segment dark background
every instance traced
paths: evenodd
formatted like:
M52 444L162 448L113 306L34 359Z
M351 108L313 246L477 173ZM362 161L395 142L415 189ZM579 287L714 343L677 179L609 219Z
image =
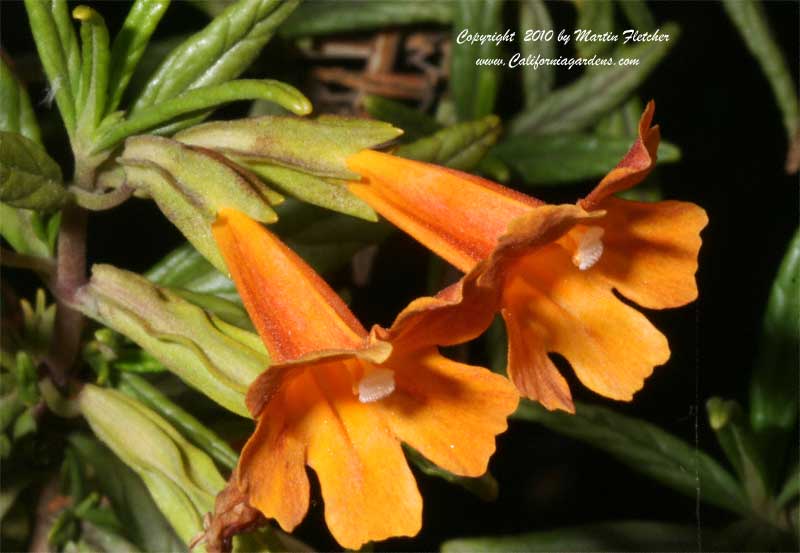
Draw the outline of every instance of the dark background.
M798 221L798 179L783 172L787 143L781 116L766 79L717 2L651 2L657 22L677 21L683 30L678 43L640 89L641 99L655 99L663 137L682 148L683 161L657 169L666 197L696 202L707 210L711 222L703 235L699 274L700 300L682 309L648 313L654 322L671 340L672 360L657 370L631 404L609 403L583 389L572 374L568 375L575 399L611 405L620 412L647 419L719 458L721 454L706 421L704 402L713 394L747 403L749 377L768 291L779 262ZM531 424L512 422L509 432L500 437L491 468L500 483L500 498L490 505L445 482L420 475L419 482L426 501L423 530L415 540L390 540L384 546L393 549L433 550L444 539L461 536L515 533L617 519L661 520L695 524L713 526L730 522L728 514L680 495L641 476L591 448ZM90 261L110 262L132 270L144 270L183 240L151 203L135 200L113 211L92 216L90 226ZM381 246L370 284L353 292L353 308L365 324L386 323L412 298L424 293L428 254L410 239L396 233ZM36 81L32 42L21 2L6 1L2 2L2 45L29 78L34 104L44 96L43 83ZM766 2L766 12L797 84L799 3L793 2ZM202 28L206 17L187 4L178 2L171 6L157 37ZM322 529L322 507L317 494L310 513L298 533L320 547L336 547ZM500 115L508 117L520 103L517 71L505 69ZM44 127L49 148L67 167L69 156L51 111ZM92 3L106 18L113 34L126 14L124 3ZM574 26L571 5L551 4L555 28ZM349 272L329 276L336 285L348 286ZM279 72L287 61L271 57L267 65ZM532 192L544 199L558 198L557 194L541 188ZM569 191L573 198L589 190L592 182ZM242 108L228 108L223 116L239 116ZM16 274L9 275L16 286L27 287ZM49 111L40 104L36 107L46 121Z

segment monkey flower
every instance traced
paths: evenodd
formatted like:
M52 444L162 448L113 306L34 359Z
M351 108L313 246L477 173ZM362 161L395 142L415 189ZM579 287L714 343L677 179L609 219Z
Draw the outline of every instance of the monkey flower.
M439 301L448 300L446 310L435 317L459 321L469 316L488 320L474 306L486 303L486 289L494 291L495 309L503 315L509 339L508 375L522 394L550 408L575 412L569 386L548 355L555 352L567 359L581 382L596 393L618 400L630 400L656 366L667 362L670 352L666 338L637 310L618 298L614 291L644 308L659 309L681 306L697 298L695 277L701 232L708 222L704 210L693 203L670 201L644 203L616 198L614 194L639 184L654 167L660 135L658 126L651 127L655 103L649 102L640 120L638 137L621 162L599 182L596 188L576 205L549 205L490 181L449 169L365 149L347 159L348 166L363 178L348 187L384 217L467 274L461 282L440 294Z
M243 449L237 469L239 487L247 502L267 517L274 519L289 532L304 518L310 502L306 464L316 472L321 488L327 525L335 539L346 548L357 549L366 542L416 534L421 528L422 499L400 444L405 442L440 467L458 475L475 477L484 473L495 446L495 437L507 428L506 418L518 405L518 393L506 379L485 369L452 361L439 354L436 346L461 342L481 332L482 312L455 325L437 325L437 314L446 301L425 297L408 307L388 330L377 326L368 334L343 302L309 266L261 225L238 211L224 208L213 225L213 233L245 305L274 363L251 384L246 403L258 426Z

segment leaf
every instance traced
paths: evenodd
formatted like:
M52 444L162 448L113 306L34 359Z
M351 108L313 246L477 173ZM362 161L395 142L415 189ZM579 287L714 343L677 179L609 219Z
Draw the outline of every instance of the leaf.
M654 18L649 9L645 0L618 0L617 5L622 11L630 24L637 30L645 32L651 32L656 29L656 23Z
M20 134L0 131L0 201L14 207L50 211L60 208L68 201L69 195L63 187L61 171L57 163L49 157L43 147Z
M38 213L25 209L16 209L0 202L0 234L17 252L40 257L49 257L53 255L55 243L41 233L42 221ZM50 218L49 222L56 221L56 229L59 218L57 214Z
M303 115L311 112L311 104L301 93L292 86L274 80L237 80L221 84L195 88L150 107L146 110L132 115L122 123L110 127L96 139L93 148L94 153L113 147L126 137L155 129L182 116L230 102L241 100L261 99L274 102L297 114Z
M491 65L477 65L477 60L498 58L501 54L500 46L494 41L475 42L463 39L465 35L491 35L495 33L503 34L502 23L502 0L459 0L454 3L453 40L450 87L451 94L455 103L456 113L460 121L470 120L489 115L493 111L501 74L498 67Z
M799 116L797 89L780 49L773 37L761 3L756 0L723 0L723 6L751 53L759 63L769 82L776 100L783 114L783 121L788 137L792 140L798 128Z
M91 133L99 126L105 111L107 96L110 52L108 31L102 16L89 7L81 5L73 9L73 17L81 21L82 67L80 82L76 102L78 132L85 130Z
M497 140L502 129L500 119L492 115L474 121L453 125L430 136L400 147L397 151L398 156L447 166L456 169L464 170L473 168L486 154L489 149Z
M710 424L724 453L735 470L752 504L757 507L762 507L767 499L766 469L755 439L738 403L731 400L724 400L717 397L713 397L706 401L706 407Z
M532 57L553 58L555 54L555 40L525 40L525 35L528 30L541 30L545 31L553 29L553 24L546 3L542 0L523 0L519 5L520 13L519 18L520 52L523 58ZM554 67L549 65L542 65L538 67L527 65L521 67L523 80L525 103L526 109L532 108L551 91L555 83L555 74Z
M631 468L690 497L696 497L700 488L700 499L717 506L741 514L748 513L749 507L743 491L733 476L709 456L670 434L647 422L618 414L607 408L576 403L576 414L571 415L562 411L548 411L538 404L523 399L514 417L539 423L554 431L585 442L605 451Z
M366 95L363 101L364 108L371 117L388 123L403 130L402 141L412 141L433 134L442 128L433 118L418 110L409 107L401 103L378 96L372 95Z
M611 0L596 0L592 1L576 3L578 15L576 30L589 30L596 34L612 33L614 29L614 7ZM594 55L602 56L607 54L615 43L610 41L576 41L575 46L578 56L585 58L590 58ZM601 71L605 68L590 68L589 70Z
M602 136L585 133L562 134L538 136L526 134L509 137L493 149L492 152L518 172L526 184L547 185L567 184L602 176L612 169L627 152L631 145L631 139L626 137L619 138ZM667 142L661 142L658 152L658 163L669 163L680 160L680 150L675 146Z
M8 66L4 57L0 57L0 131L18 133L37 143L41 143L41 133L27 92Z
M115 38L111 50L109 84L109 96L107 112L112 112L118 107L124 92L149 42L151 36L170 4L170 0L136 0L129 12L119 32Z
M441 549L442 553L504 553L509 551L542 552L633 551L689 551L698 549L698 529L694 526L660 522L632 521L618 521L584 526L559 528L555 530L508 536L477 538L462 538L443 542Z
M627 137L632 140L636 138L638 134L638 126L639 120L644 109L642 102L638 97L634 96L629 99L619 108L602 118L595 127L595 134L603 136L622 137Z
M359 177L348 169L345 161L348 156L366 148L376 148L396 138L403 132L383 122L326 115L314 119L292 117L270 116L230 121L214 122L196 126L176 135L175 139L186 144L213 149L249 162L269 163L284 166L317 176L344 179Z
M423 473L429 476L440 478L450 483L461 487L485 501L489 502L497 499L499 492L498 484L496 480L488 470L484 475L477 477L466 477L458 476L446 470L439 467L425 458L424 456L412 448L404 444L404 451L409 461Z
M373 222L377 221L377 215L370 206L347 190L346 181L337 181L333 179L324 179L298 171L280 166L256 163L250 163L247 167L275 188L302 201L321 207L358 218Z
M776 500L778 506L783 507L790 501L800 494L800 465L797 465L791 472Z
M277 208L280 220L270 229L277 234L318 273L326 274L345 266L356 252L368 246L382 241L394 230L386 222L372 223L324 210L311 205L293 201L288 201Z
M25 0L25 5L39 56L53 92L68 134L72 137L76 123L76 98L81 72L81 54L69 14L66 0Z
M674 24L666 24L662 33L670 36L669 41L641 43L635 46L618 49L615 59L622 57L639 59L639 66L623 66L617 65L600 70L588 72L572 83L552 93L543 99L534 107L521 113L512 120L511 125L512 134L544 134L577 131L596 122L605 114L628 98L664 57L678 39L679 28Z
M800 375L800 231L798 228L790 242L773 283L764 317L758 353L750 386L750 420L755 431L762 432L772 429L788 432L794 427L798 414L798 382Z
M205 426L193 416L173 402L144 379L135 375L122 373L120 379L119 390L139 401L163 417L177 429L185 437L195 445L207 453L224 467L233 470L237 464L238 456L221 438Z
M183 551L185 547L156 506L143 483L136 474L111 453L108 449L96 440L82 434L69 435L68 441L80 457L85 467L92 467L94 476L100 489L109 499L113 508L120 520L125 521L124 530L127 538L142 549L150 552Z
M192 292L213 295L234 302L241 302L233 282L204 258L191 244L187 243L169 253L148 271L145 276L155 283L166 287L182 289Z
M298 4L298 0L240 0L228 8L201 31L190 37L165 59L133 106L131 112L132 116L143 114L146 108L170 100L190 89L226 83L240 75L252 62L272 36L276 29Z
M281 36L292 38L385 28L391 26L429 23L448 24L452 20L453 12L452 4L448 2L407 2L399 3L393 0L346 0L337 3L335 10L327 2L305 2L289 17L279 30Z

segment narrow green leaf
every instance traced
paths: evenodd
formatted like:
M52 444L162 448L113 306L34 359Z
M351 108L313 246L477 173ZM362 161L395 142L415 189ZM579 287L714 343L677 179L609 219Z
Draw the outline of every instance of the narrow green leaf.
M594 123L616 106L620 105L645 79L664 57L678 39L679 28L674 24L666 24L661 34L669 36L669 40L660 42L649 42L618 49L614 59L623 57L639 59L638 66L629 66L617 65L588 72L571 84L559 89L540 101L536 106L515 117L511 124L511 129L514 134L530 133L535 134L555 133L576 131Z
M403 130L403 134L401 138L405 141L413 141L432 134L441 129L440 125L431 117L420 111L407 106L401 103L378 96L369 95L364 98L364 108L370 116L378 120L387 122Z
M530 56L532 60L538 56L544 58L553 58L555 54L555 39L549 40L531 40L536 37L531 32L530 40L526 40L526 35L529 30L534 32L553 30L553 24L546 3L542 0L524 0L519 3L520 14L519 35L521 55L525 58ZM526 65L521 67L524 87L526 109L531 109L552 90L555 83L555 74L554 67L549 65L534 66Z
M797 465L790 474L776 500L779 507L784 507L787 503L800 494L800 465Z
M587 30L600 35L613 32L614 28L614 6L611 0L595 0L590 2L579 2L575 4L578 12L576 30ZM586 58L590 58L594 55L602 56L608 53L615 43L611 41L575 41L575 46L578 56ZM602 71L604 68L590 68L590 70Z
M584 526L560 528L554 530L510 536L471 538L461 538L443 542L441 549L441 553L504 553L509 551L542 552L633 551L692 551L698 549L698 529L694 526L660 522L630 521L619 521Z
M523 399L514 417L539 423L554 431L585 442L605 451L626 465L690 497L696 497L699 491L701 500L736 513L745 514L749 512L749 506L742 489L734 477L711 457L672 435L647 422L618 414L607 408L576 403L576 413L572 415L562 411L548 411L538 404Z
M110 501L113 508L119 519L125 521L124 529L125 537L144 550L152 552L161 551L181 551L186 547L176 535L165 518L157 507L140 478L101 443L94 439L81 434L73 434L67 439L81 459L84 467L92 467L92 472L99 488Z
M234 284L228 277L218 270L189 243L185 243L168 254L148 271L145 276L156 284L170 288L211 295L234 302L241 302Z
M430 136L400 147L397 151L397 156L444 165L455 169L464 170L473 168L486 154L489 149L497 140L502 129L500 121L498 117L491 115L478 120L457 124L442 130Z
M291 38L376 29L400 25L427 23L447 24L452 20L453 4L448 2L397 2L393 0L342 0L334 5L326 2L305 2L293 13L279 29L279 35Z
M798 381L800 377L800 229L798 229L788 247L773 283L764 317L758 355L752 377L750 388L750 417L753 428L758 432L774 429L790 432L798 418Z
M334 179L325 179L280 166L267 164L251 163L247 167L277 189L305 202L341 213L373 222L377 221L377 216L373 209L362 200L350 193L346 186L346 181L338 181Z
M136 0L128 14L122 27L114 40L111 53L109 84L109 96L107 112L113 112L120 103L123 94L145 50L154 31L170 4L170 0Z
M647 5L646 0L618 0L617 5L621 10L630 24L637 30L644 32L653 32L656 28L656 24L655 19Z
M101 15L91 8L82 5L73 9L73 17L81 22L82 66L80 83L76 100L77 122L79 130L91 134L99 125L105 110L107 95L110 51L108 30Z
M35 142L41 143L41 136L39 127L27 92L6 63L5 58L0 58L0 131L18 133Z
M602 118L595 127L595 133L602 136L625 137L632 139L638 135L638 123L644 108L644 105L638 97L633 96L620 107Z
M222 84L196 88L151 107L139 114L135 114L121 124L113 126L96 139L93 151L96 153L114 146L129 136L153 130L179 117L230 102L241 100L261 99L276 103L299 115L303 115L311 112L311 104L297 89L281 82L270 80L239 80Z
M384 222L373 223L318 208L312 205L292 200L288 200L276 209L279 215L279 221L270 228L289 246L319 273L324 274L337 270L346 265L355 253L370 245L379 243L387 237L393 230L391 226Z
M460 121L471 120L491 114L493 110L501 76L499 68L493 65L480 64L482 60L489 60L501 57L501 50L498 42L474 40L477 35L503 34L502 21L503 0L459 0L454 3L453 40L450 91L455 103L456 113Z
M119 390L128 395L138 400L162 416L175 427L192 443L207 453L223 466L231 470L235 468L239 456L232 450L228 444L189 413L173 402L144 379L136 375L123 373L120 377Z
M766 469L754 437L739 405L735 401L712 397L706 403L706 407L710 425L714 431L721 447L737 474L754 506L763 507L767 498Z
M617 165L630 148L632 142L630 138L607 137L583 133L562 134L538 136L526 134L509 137L494 148L493 152L522 176L524 183L534 185L550 185L567 184L603 176ZM661 142L658 152L658 163L669 163L680 160L680 152L677 147L667 142Z
M412 448L404 444L404 452L413 465L417 467L423 474L442 479L450 483L463 488L485 501L494 501L498 498L499 490L498 483L491 473L487 471L484 475L477 477L462 477L445 470L431 462L418 452Z
M60 168L56 162L49 157L43 147L20 134L0 131L0 201L14 207L51 211L59 208L68 201L69 195L62 185L62 177Z
M758 61L771 86L776 100L783 114L783 121L789 140L793 139L798 128L799 116L797 86L792 80L791 74L779 47L773 37L761 3L757 0L723 0L723 5L728 15L731 19L751 53Z
M81 75L81 54L69 14L66 0L25 0L30 26L44 70L47 76L68 134L72 137L76 124L76 97Z
M191 89L221 84L236 78L246 69L273 35L274 31L296 7L299 0L239 0L217 17L204 29L189 38L165 59L133 106L131 115L144 114L144 109L162 103L182 94Z

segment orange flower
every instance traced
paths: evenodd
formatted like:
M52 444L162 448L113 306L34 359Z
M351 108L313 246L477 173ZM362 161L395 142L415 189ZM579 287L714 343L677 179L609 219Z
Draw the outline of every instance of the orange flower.
M495 436L506 429L506 417L517 407L518 393L505 379L482 368L458 363L439 355L436 345L463 341L482 331L482 312L459 325L442 329L429 314L438 310L443 301L429 298L417 301L406 309L389 330L375 326L369 335L336 294L304 262L261 225L235 210L222 210L212 230L247 309L275 363L250 386L246 402L258 425L242 452L238 468L238 483L249 503L289 532L303 519L308 508L309 486L305 465L316 471L325 505L325 518L332 534L342 546L357 550L364 542L417 534L421 526L422 500L399 442L406 442L440 467L462 476L482 475L495 448ZM418 324L423 318L430 321L429 327Z
M584 385L605 397L629 401L657 365L667 362L670 352L666 339L642 314L616 297L613 290L644 307L654 309L681 306L697 298L695 278L701 231L708 222L703 209L691 203L671 201L646 203L622 200L612 195L640 183L653 168L660 137L658 126L650 127L655 105L650 101L639 123L639 136L623 160L578 205L548 205L484 179L434 165L416 162L369 150L359 152L347 159L348 166L363 177L349 188L382 215L467 274L463 280L474 284L462 292L447 289L438 299L448 299L447 312L437 318L461 320L474 301L475 292L483 290L479 303L487 304L485 288L494 291L495 308L505 319L509 342L508 374L522 394L552 409L575 411L569 387L547 354L558 353L567 359Z

